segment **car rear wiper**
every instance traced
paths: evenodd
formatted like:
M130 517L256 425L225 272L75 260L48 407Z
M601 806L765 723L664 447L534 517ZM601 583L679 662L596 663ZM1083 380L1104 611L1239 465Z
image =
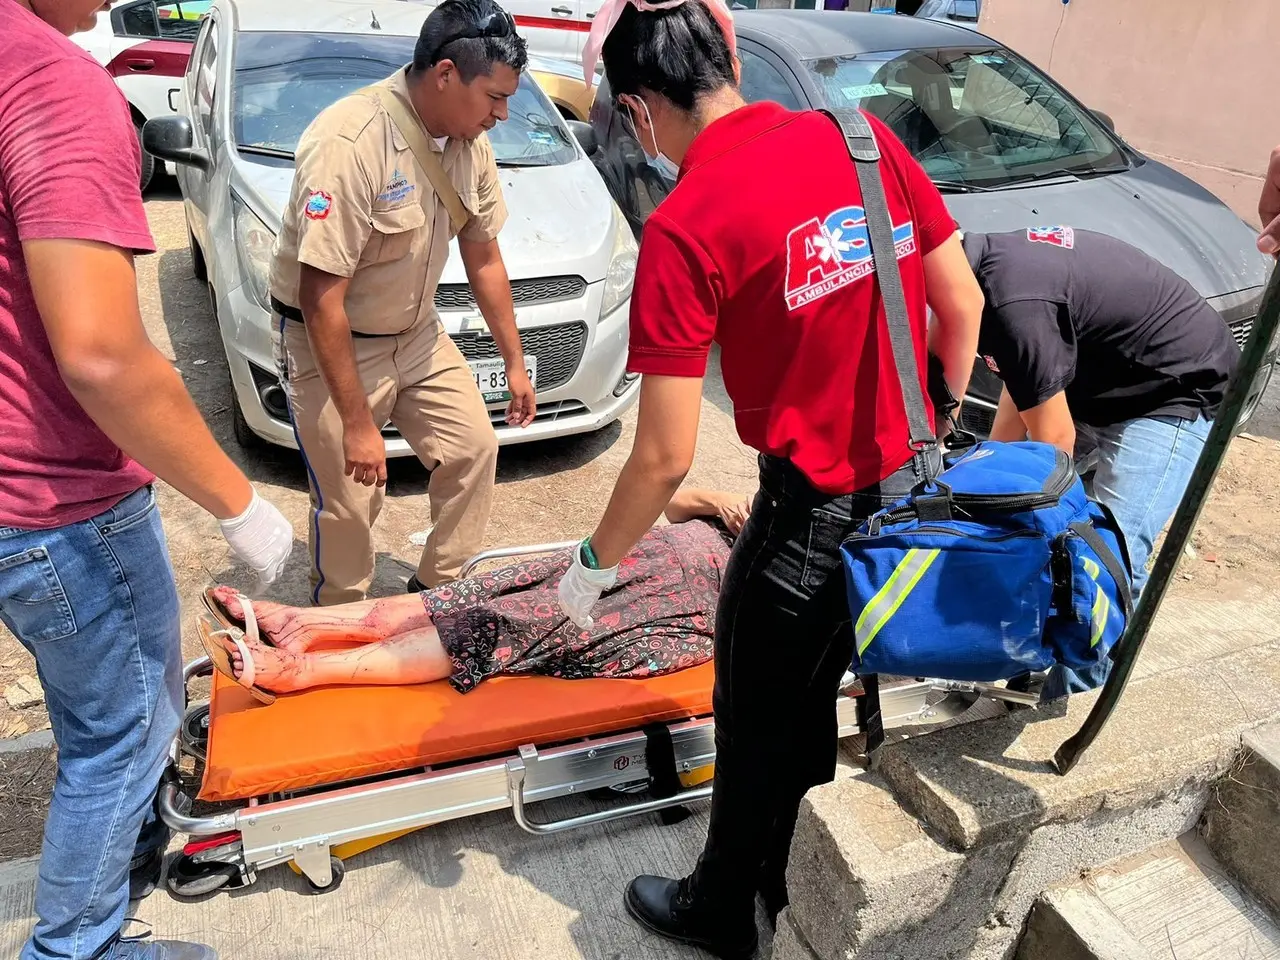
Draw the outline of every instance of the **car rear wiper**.
M962 193L979 192L994 192L999 188L983 185L951 180L932 180L933 184L941 191L949 191Z
M294 160L295 156L293 152L270 147L242 144L237 144L237 151L241 153L290 160Z

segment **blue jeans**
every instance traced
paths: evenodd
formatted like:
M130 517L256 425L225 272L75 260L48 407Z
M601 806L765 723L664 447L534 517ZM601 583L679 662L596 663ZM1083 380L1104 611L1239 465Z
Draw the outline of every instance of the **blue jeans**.
M1133 594L1135 605L1148 576L1147 569L1155 541L1176 510L1200 456L1212 424L1202 416L1193 421L1175 417L1155 417L1132 420L1101 429L1077 424L1077 435L1085 446L1097 445L1097 466L1088 491L1090 496L1111 509L1124 535L1134 571ZM1056 665L1049 673L1041 698L1046 701L1073 693L1093 689L1105 683L1112 666L1109 658L1081 673Z
M144 828L154 824L154 798L180 718L183 699L178 598L153 490L146 486L95 518L58 528L37 531L0 527L0 618L34 656L58 750L58 771L44 836L35 903L37 922L20 960L126 960L143 950L118 938L127 907L129 864ZM164 831L145 830L149 843L163 842Z

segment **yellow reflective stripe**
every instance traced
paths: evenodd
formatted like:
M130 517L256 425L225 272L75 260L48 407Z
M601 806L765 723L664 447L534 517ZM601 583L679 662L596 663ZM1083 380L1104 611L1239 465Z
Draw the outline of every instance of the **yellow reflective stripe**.
M1110 602L1105 592L1097 581L1101 571L1097 563L1090 558L1084 557L1081 564L1095 583L1095 596L1091 616L1092 633L1090 647L1095 647L1100 641L1105 631L1110 611Z
M1093 629L1090 647L1095 647L1101 639L1107 624L1110 607L1110 602L1104 590L1095 582L1096 593L1092 613L1092 625Z
M859 616L855 626L855 638L858 654L862 655L873 640L910 594L941 550L936 548L930 550L910 549L896 567L886 583L867 604ZM905 581L899 586L899 580Z

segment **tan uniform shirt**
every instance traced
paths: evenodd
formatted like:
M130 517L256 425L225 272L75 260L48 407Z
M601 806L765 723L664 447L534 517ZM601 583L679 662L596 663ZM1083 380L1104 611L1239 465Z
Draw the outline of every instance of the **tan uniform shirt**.
M323 110L302 135L296 153L296 176L274 252L270 278L271 295L288 306L299 307L300 263L350 280L344 303L353 332L372 334L401 334L423 319L438 323L433 297L447 258L452 229L449 216L399 129L376 99L357 92ZM442 154L443 167L471 216L459 236L481 243L495 238L507 217L492 147L486 134L470 142L449 140ZM402 69L381 84L408 98L406 76ZM440 151L433 138L427 134L429 149Z

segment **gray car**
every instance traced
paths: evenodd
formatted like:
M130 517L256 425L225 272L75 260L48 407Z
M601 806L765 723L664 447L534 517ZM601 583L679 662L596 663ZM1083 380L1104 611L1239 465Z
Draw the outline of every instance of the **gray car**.
M143 135L149 151L178 164L195 274L208 283L230 369L235 433L242 445L266 441L296 447L280 382L266 285L270 259L294 177L294 150L303 131L324 107L408 63L429 6L397 0L215 0L201 27L185 80L180 115L149 121ZM443 322L471 366L502 445L598 430L618 419L638 397L638 378L626 373L629 304L636 257L636 241L568 123L527 73L509 104L509 118L489 132L510 216L498 239L511 280L517 321L538 399L537 419L525 429L505 425L505 364L476 305L454 243L434 300ZM389 424L383 429L388 457L412 454L409 444ZM578 134L590 141L591 128L579 123Z
M1256 232L1207 190L1169 167L1142 155L1119 138L1107 116L1090 110L1028 61L973 29L922 18L805 10L748 10L735 13L743 95L750 101L772 100L791 108L859 107L882 118L905 143L943 193L962 230L997 232L1063 224L1108 234L1139 247L1187 279L1214 306L1242 345L1251 330L1271 262L1255 249ZM612 104L606 81L601 81L590 117L600 145L591 156L638 236L648 215L674 185L649 162ZM983 435L989 430L1001 384L982 362L977 361L964 412L965 426ZM1242 425L1252 413L1273 371L1276 347L1255 383ZM761 170L761 190L773 176L807 176L804 157L797 157L791 171Z

